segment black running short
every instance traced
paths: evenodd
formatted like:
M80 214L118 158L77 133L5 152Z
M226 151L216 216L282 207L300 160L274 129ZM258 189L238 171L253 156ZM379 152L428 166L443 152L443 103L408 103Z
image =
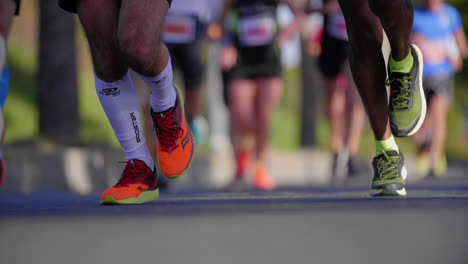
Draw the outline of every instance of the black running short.
M279 46L274 45L268 46L252 47L248 48L238 47L238 57L236 65L234 66L229 75L229 79L251 79L277 77L281 77L282 73L282 69Z
M16 4L16 6L15 15L19 15L21 0L14 0Z
M447 75L449 76L423 77L423 85L426 97L429 102L431 97L435 95L441 96L446 98L450 104L452 103L454 94L454 75Z
M58 3L61 8L65 10L70 12L75 13L77 12L77 2L80 0L58 0ZM167 0L169 4L169 6L171 6L172 0Z
M349 45L348 41L338 39L330 36L324 33L322 40L321 46L322 48L322 52L319 59L319 65L322 73L324 77L331 78L335 77L341 72L343 64L348 60L349 52Z

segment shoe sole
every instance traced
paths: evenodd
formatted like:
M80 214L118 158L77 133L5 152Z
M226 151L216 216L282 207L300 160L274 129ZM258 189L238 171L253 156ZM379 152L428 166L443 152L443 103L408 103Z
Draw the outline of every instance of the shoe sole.
M421 127L425 119L427 108L425 95L423 85L423 71L424 65L422 52L420 50L416 45L412 44L411 46L413 47L418 57L419 66L420 66L418 70L419 88L420 96L421 96L422 106L421 114L418 121L415 126L411 131L406 134L400 134L396 133L395 136L400 137L408 137L414 135Z
M178 98L179 96L180 104L182 109L182 113L185 119L185 99L182 92L178 87L174 85ZM186 169L179 175L174 175L168 176L163 173L161 169L161 174L165 177L169 179L175 179L180 177L184 175L190 168L192 162L190 161ZM193 144L191 156L192 155L191 161L192 160L195 149L195 144L191 143ZM190 134L193 142L193 134L187 122L187 126L189 129ZM158 167L161 168L160 164L159 159L157 159Z
M371 192L371 196L406 196L407 194L405 187L401 188L403 189L398 189L398 187L394 184L385 184L385 188L379 189L372 189ZM403 166L402 170L401 175L404 180L406 180L407 176L407 169Z
M157 189L153 191L146 191L142 193L137 197L127 199L123 200L116 200L112 195L108 195L102 200L100 202L101 205L132 205L145 203L150 201L157 200L159 197L159 189Z

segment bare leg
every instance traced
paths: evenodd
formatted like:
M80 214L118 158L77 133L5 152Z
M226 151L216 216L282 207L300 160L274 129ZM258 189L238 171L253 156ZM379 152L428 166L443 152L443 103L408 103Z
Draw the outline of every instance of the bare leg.
M444 97L439 95L434 95L431 100L429 108L430 114L433 122L432 129L432 140L430 150L431 161L435 161L444 156L445 150L446 131L447 123L447 115L449 108L449 104L448 100Z
M257 161L264 162L266 158L270 132L271 117L278 104L283 92L283 81L279 78L265 78L257 81L257 87L258 87L255 104L256 106L256 120L255 125L256 129L255 138L255 153Z
M120 50L117 34L119 10L119 5L117 1L97 0L82 0L78 2L78 14L88 40L92 57L94 69L97 76L101 79L108 82L113 82L122 78L128 72L128 67L125 59Z
M201 114L201 106L200 102L201 92L200 86L195 88L187 89L185 90L186 100L186 114L188 119L191 120L195 117Z
M346 128L347 134L345 139L345 143L348 147L350 156L355 156L358 152L362 133L364 129L364 124L366 119L363 105L353 81L350 70L349 65L346 65L344 70L347 77L347 84L348 86L346 92L346 109L347 117Z
M125 55L128 63L133 70L145 76L155 76L161 73L167 65L169 58L169 53L167 47L162 41L160 35L165 16L169 6L167 1L143 0L133 1L135 0L122 0L121 9L118 26L118 37L121 49Z
M369 4L373 12L379 19L388 37L391 46L393 58L398 61L403 59L408 55L409 51L411 27L412 27L414 14L412 2L411 0L369 0Z
M326 78L324 81L324 85L327 93L327 97L326 102L327 103L326 110L330 126L330 148L332 152L336 154L340 152L343 147L344 129L344 102L344 93L338 89L337 85L337 78Z
M254 108L256 89L255 81L235 79L229 85L229 105L231 118L232 138L235 151L239 149L242 140L248 137L251 137L254 132L253 130L254 114L255 116Z
M370 9L367 0L340 0L340 5L346 19L351 47L350 63L354 79L359 92L362 98L364 106L367 112L374 135L377 140L383 140L392 137L390 129L387 106L387 93L385 83L386 73L384 59L381 50L383 35L381 25L379 20Z
M243 178L250 167L251 161L251 151L250 146L245 146L245 144L249 144L254 132L253 128L254 116L255 115L254 108L256 89L255 81L236 79L230 82L229 87L229 107L231 119L231 134L234 153L236 160L236 169L235 178L239 179Z

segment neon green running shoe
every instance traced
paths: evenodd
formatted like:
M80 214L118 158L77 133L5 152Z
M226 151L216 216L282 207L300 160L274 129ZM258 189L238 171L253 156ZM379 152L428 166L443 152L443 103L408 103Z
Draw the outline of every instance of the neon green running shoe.
M411 51L414 61L413 67L409 73L393 72L389 72L389 78L388 83L391 89L388 109L389 109L390 126L393 135L399 137L406 137L414 135L420 128L424 120L426 113L426 101L423 89L422 79L423 73L423 59L422 54L418 47L414 45L411 45Z
M373 159L374 176L373 178L371 194L373 196L406 196L405 184L405 180L407 176L407 171L403 164L404 162L404 158L402 154L395 151L388 151L379 155Z

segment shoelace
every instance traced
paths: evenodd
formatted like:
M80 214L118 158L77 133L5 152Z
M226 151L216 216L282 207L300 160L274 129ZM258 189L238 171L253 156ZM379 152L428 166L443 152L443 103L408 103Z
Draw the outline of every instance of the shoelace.
M387 85L391 85L392 108L395 109L399 110L404 109L408 109L409 107L410 95L411 91L410 87L412 78L411 76L404 76L400 78L392 78L391 80L387 80ZM395 83L397 85L392 85Z
M161 149L165 152L171 152L178 147L177 140L181 137L183 133L183 129L179 126L175 120L175 109L164 114L153 114L157 117L154 118L155 120L156 127L155 127L160 145L161 145Z
M391 157L386 153L384 151L383 155L378 158L377 163L377 168L379 172L380 178L382 180L395 178L398 177L398 158L396 157Z
M133 183L144 174L147 173L148 168L144 165L135 163L132 159L128 161L122 161L118 163L126 163L126 165L119 181L118 182L115 186L118 187L128 186L128 185Z

